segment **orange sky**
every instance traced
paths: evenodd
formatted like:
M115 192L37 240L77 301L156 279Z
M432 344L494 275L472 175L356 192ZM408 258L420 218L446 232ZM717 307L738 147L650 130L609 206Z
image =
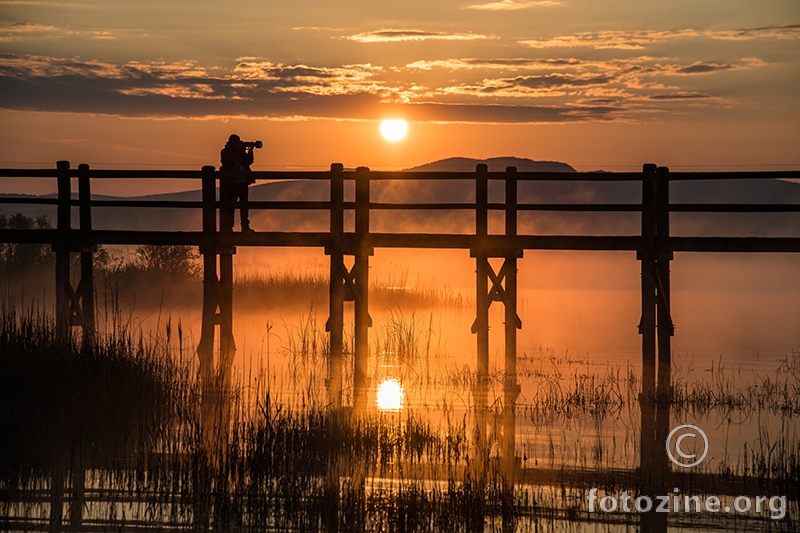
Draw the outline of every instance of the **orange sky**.
M579 170L632 170L649 161L678 170L711 169L797 169L800 140L800 5L794 0L659 1L527 0L416 2L161 2L0 0L0 167L51 167L58 158L105 168L193 168L218 163L218 152L230 132L265 141L253 169L325 169L333 162L382 169L405 168L452 156L485 157L510 155L569 163ZM411 124L407 138L393 144L380 137L379 123L383 118L404 118Z

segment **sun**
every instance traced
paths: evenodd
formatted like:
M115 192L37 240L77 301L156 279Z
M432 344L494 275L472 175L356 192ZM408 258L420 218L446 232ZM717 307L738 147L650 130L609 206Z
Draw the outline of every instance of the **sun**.
M399 411L403 408L404 392L400 383L393 379L387 379L378 386L376 393L378 408L382 411Z
M404 138L408 130L407 124L405 120L396 120L398 119L391 120L387 119L382 122L380 128L382 135L388 140L393 142L398 141Z

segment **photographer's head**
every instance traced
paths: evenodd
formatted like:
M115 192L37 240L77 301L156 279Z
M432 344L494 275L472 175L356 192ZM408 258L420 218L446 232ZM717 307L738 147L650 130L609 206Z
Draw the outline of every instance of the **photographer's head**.
M244 144L241 140L238 134L231 134L226 145L232 149L241 150L244 148Z

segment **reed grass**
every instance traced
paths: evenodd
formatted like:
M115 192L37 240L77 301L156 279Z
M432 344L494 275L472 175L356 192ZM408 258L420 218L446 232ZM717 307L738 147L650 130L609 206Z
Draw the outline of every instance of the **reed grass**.
M290 303L294 305L301 303L323 308L327 305L329 294L329 274L318 269L306 268L274 271L269 270L237 276L235 283L237 290L237 304L252 309L267 309L283 307ZM464 307L471 304L472 300L457 290L436 284L427 284L423 285L410 283L409 279L390 270L386 275L378 274L371 279L369 299L372 305L382 308L412 308L425 309L445 306L452 307ZM291 299L287 301L287 295L291 295Z

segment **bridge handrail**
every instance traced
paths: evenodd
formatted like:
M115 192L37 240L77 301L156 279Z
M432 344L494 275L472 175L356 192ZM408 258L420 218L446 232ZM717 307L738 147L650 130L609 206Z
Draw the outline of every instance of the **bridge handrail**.
M405 246L411 243L410 234L373 232L369 230L369 211L474 211L477 230L467 233L417 234L421 247L475 247L477 242L488 237L495 246L550 249L566 249L574 245L584 249L660 249L664 251L723 251L727 245L734 251L800 251L800 237L672 237L669 233L669 213L799 213L800 204L674 203L669 202L669 182L685 180L774 179L800 179L800 171L728 172L670 172L664 167L646 164L642 172L597 172L575 173L553 172L517 172L512 166L505 172L487 172L485 165L473 172L371 171L364 167L351 171L332 164L332 171L254 171L246 174L255 179L323 180L338 184L334 198L322 201L269 200L248 202L249 209L328 211L331 215L331 234L307 232L258 232L256 236L219 234L211 220L216 219L219 208L238 204L216 200L216 190L218 180L241 173L219 171L210 166L198 171L176 170L93 170L86 164L72 170L67 162L59 162L56 169L0 169L0 177L57 178L59 186L58 199L22 195L0 198L0 205L13 204L54 205L59 208L57 231L0 229L0 242L60 242L66 239L78 247L93 243L201 243L206 232L209 240L226 245L255 245L259 244L290 245L294 242L307 246L346 241L355 235L363 246ZM634 236L516 235L517 215L519 211L582 212L620 212L641 213L643 224L641 234ZM643 200L638 203L545 203L517 203L515 191L518 181L544 181L641 182ZM172 208L202 210L205 231L165 231L91 230L91 208ZM160 178L201 179L203 200L91 199L89 182L96 178L107 179ZM476 198L469 202L376 202L369 199L369 183L390 180L443 180L468 181L475 184ZM486 232L488 211L505 213L507 235ZM489 202L487 185L490 180L505 181L507 203ZM344 230L342 215L346 211L353 212L362 222L355 232ZM345 201L344 180L356 181L356 201ZM80 208L80 229L71 227L71 207ZM77 198L73 191L72 178L78 178ZM659 230L653 233L652 218L657 217Z

